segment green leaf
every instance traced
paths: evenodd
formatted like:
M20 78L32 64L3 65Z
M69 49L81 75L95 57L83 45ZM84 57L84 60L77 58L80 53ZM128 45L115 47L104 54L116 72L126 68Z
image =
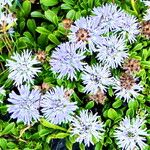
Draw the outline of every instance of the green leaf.
M44 11L46 12L44 13L46 18L57 26L58 24L58 18L56 14L52 11L50 10L46 10L48 11Z
M119 99L112 104L113 108L119 108L122 104L122 100Z
M108 89L108 93L111 97L115 95L114 94L112 87L109 87Z
M68 130L57 125L55 125L49 122L44 119L40 119L41 124L46 127L51 128L57 130L66 131Z
M85 107L85 109L90 109L94 107L94 101L91 101L87 103Z
M44 16L41 12L37 11L34 11L31 13L31 17L42 18L44 18Z
M8 124L1 133L2 135L9 134L11 131L15 126L16 125L12 122L13 123Z
M58 45L60 44L60 42L54 34L49 34L48 37L49 40L55 44Z
M35 34L36 24L34 19L28 19L27 22L27 26L30 32L33 32L31 33Z
M40 3L46 6L53 6L57 4L58 4L58 0L40 0Z
M7 140L3 138L0 138L0 148L1 146L2 150L6 150L7 148Z
M132 50L133 51L137 51L142 49L143 47L142 43L140 43L136 45Z
M116 111L112 108L109 109L107 114L110 119L115 120L117 117L118 116Z
M73 20L75 18L75 14L76 14L75 10L71 10L67 13L66 18L69 18Z
M63 139L71 134L65 133L58 133L56 134L52 134L48 136L46 140L47 142L48 143L49 143L51 139Z
M93 5L94 0L88 0L88 5L90 9L91 7L92 9Z
M31 2L28 0L27 0L23 2L22 7L22 8L24 12L25 16L28 16L31 10Z
M130 102L129 100L128 107L135 110L138 109L138 102L135 100L131 100Z
M42 137L50 133L51 131L48 129L41 129L39 132L39 136Z
M95 146L95 150L102 150L102 146L103 147L101 142L98 142Z
M72 150L73 143L71 143L66 137L66 140L65 145L68 150Z
M37 27L36 30L37 32L43 34L47 35L51 32L50 31L43 27Z
M79 145L80 150L85 150L85 145L82 143L80 144Z
M126 111L126 115L132 117L134 117L135 112L134 109L130 108Z

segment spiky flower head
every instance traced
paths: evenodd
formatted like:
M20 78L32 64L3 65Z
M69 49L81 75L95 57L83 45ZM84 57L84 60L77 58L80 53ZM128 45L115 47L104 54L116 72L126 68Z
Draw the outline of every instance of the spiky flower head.
M122 16L124 12L120 9L118 7L116 4L110 3L111 4L106 4L101 6L101 7L94 8L93 10L93 14L94 14L98 17L97 20L98 22L99 20L99 27L100 27L102 31L100 32L106 33L111 31L115 31L115 32L119 30L120 30L121 26L121 22L120 21L122 20Z
M54 52L53 52L50 60L50 64L52 68L50 69L55 73L59 73L59 74L58 78L62 78L66 76L67 76L67 79L72 79L70 80L77 79L76 75L77 71L82 71L83 69L83 65L86 64L81 61L85 58L85 57L83 52L77 51L79 48L79 44L72 43L66 42L68 43L64 43L58 46Z
M92 115L94 114L92 112L88 112L88 110L83 110L81 111L79 116L75 116L72 120L71 127L71 131L72 135L76 135L77 137L76 141L80 143L84 142L85 145L89 147L90 145L90 143L94 145L94 143L92 139L93 137L98 140L98 141L102 139L102 136L104 132L103 126L104 127L103 123L100 121L100 117L96 114Z
M37 89L30 90L29 86L26 85L22 85L24 86L18 87L18 90L19 94L16 94L13 90L9 95L8 101L11 103L8 107L8 112L11 113L11 118L16 119L17 119L17 122L24 122L24 124L30 125L33 121L37 121L38 120L40 116L39 112L40 102L41 95L39 90Z
M145 22L146 21L150 21L150 9L147 9L145 14L143 18Z
M98 60L104 64L105 64L110 67L113 68L115 68L122 65L122 62L124 62L124 59L128 57L128 55L125 40L122 36L120 37L117 36L117 35L113 35L109 37L107 37L105 38L98 47L99 48L95 51L98 52L97 57Z
M40 68L38 67L34 67L34 65L38 65L40 62L37 61L36 57L32 57L31 51L27 50L24 50L21 54L17 53L15 53L12 55L10 60L7 60L7 64L6 65L8 68L10 73L8 77L9 78L13 80L17 86L21 85L25 83L26 83L30 84L29 83L33 84L33 80L36 75L37 77L37 73L40 72Z
M66 91L68 91L62 87L58 87L53 88L53 90L46 92L46 93L42 98L41 104L43 116L49 121L54 124L58 124L65 123L69 122L72 118L72 114L73 115L75 110L78 108L76 104L76 102L72 102L70 101L70 97L66 95Z
M69 37L68 35L70 41L75 43L79 43L81 49L84 50L86 49L87 50L91 52L95 49L97 44L100 42L101 38L99 35L101 35L101 30L98 30L98 24L99 24L96 17L81 17L81 18L75 21L73 26L72 24L70 29L71 31L69 35Z
M15 0L1 0L0 3L0 9L1 9L5 8L3 7L7 5L9 6L12 6L12 2Z
M129 101L137 97L138 96L140 91L142 91L143 87L140 83L136 83L137 79L138 78L134 78L132 75L125 73L123 73L118 81L117 79L115 83L115 86L113 88L115 89L115 93L116 97L120 98L121 100L123 97L124 101L130 102Z
M120 123L116 130L115 129L114 137L116 138L118 146L119 146L119 148L126 150L132 150L136 149L137 150L141 150L139 149L143 150L144 148L147 144L145 143L146 139L146 135L147 137L148 135L145 128L144 130L142 127L143 126L145 122L144 118L141 118L138 116L135 118L130 119L129 117L125 117Z
M83 84L85 84L84 91L88 93L95 94L100 90L103 92L106 91L107 87L113 83L113 77L112 79L111 74L107 66L103 66L99 64L99 65L88 66L88 65L86 66L82 75Z

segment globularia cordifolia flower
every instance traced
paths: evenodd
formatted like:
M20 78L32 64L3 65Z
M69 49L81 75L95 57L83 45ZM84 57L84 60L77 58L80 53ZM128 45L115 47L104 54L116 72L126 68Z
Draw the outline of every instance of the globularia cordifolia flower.
M76 102L72 102L70 101L70 97L68 97L67 90L66 90L62 87L58 87L58 86L54 88L53 91L48 91L42 98L41 104L43 116L49 121L54 124L57 124L66 123L71 120L72 116L73 115L75 110L78 108L76 104Z
M121 100L123 97L124 101L130 102L128 101L130 100L137 97L139 94L138 92L142 91L143 88L142 85L141 85L137 83L136 84L137 78L134 78L132 75L125 73L120 77L120 80L116 80L116 83L114 87L113 88L115 89L115 93L116 97L120 98Z
M1 9L5 6L7 5L10 6L12 5L13 0L1 0L0 3L0 9Z
M114 135L117 141L117 143L119 147L120 148L124 150L143 150L144 148L147 144L145 143L146 139L146 135L147 137L148 135L146 131L146 129L144 129L143 130L142 125L145 123L144 118L140 118L138 115L136 118L133 118L131 119L127 117L121 121L119 126L115 131Z
M35 76L36 76L39 71L40 73L40 68L38 67L34 67L34 65L41 63L36 60L36 57L32 57L31 52L28 51L30 50L24 50L21 54L17 53L13 53L15 54L12 56L11 55L11 60L7 60L7 62L6 66L9 67L9 69L8 67L10 73L8 77L9 78L13 80L14 80L15 84L18 85L22 85L25 81L25 83L29 83L33 84L33 80Z
M146 1L143 1L146 6L150 6L150 1L148 0L144 0Z
M104 127L103 123L101 122L99 116L97 116L97 114L92 115L94 114L92 112L88 112L88 110L83 110L81 111L79 116L75 116L72 120L71 127L71 131L72 135L76 135L77 137L76 141L80 143L85 142L83 143L87 146L90 146L90 143L94 145L92 138L94 137L95 139L100 140L102 139L102 136L104 132L103 126Z
M96 51L97 53L98 51L97 58L98 60L104 64L105 64L110 67L113 68L117 68L115 67L121 66L122 62L124 62L124 59L128 57L128 56L125 40L121 35L121 37L117 37L117 35L113 35L109 37L104 38L100 45L98 45L98 47Z
M81 44L80 45L80 47L82 50L87 49L92 52L93 50L94 52L95 46L96 45L103 39L98 35L101 35L101 30L98 29L98 26L99 22L98 22L96 17L81 17L81 18L75 21L73 26L72 24L70 29L71 31L69 35L69 40L72 42Z
M83 52L77 51L79 47L79 44L71 43L67 42L60 45L56 49L52 54L50 61L50 65L53 67L50 69L56 73L60 73L59 74L58 78L62 78L66 76L67 76L67 79L72 79L70 80L76 79L76 72L79 71L83 70L83 65L86 64L81 61L85 58L85 57Z
M117 6L117 5L110 3L112 4L107 4L100 7L94 8L93 10L93 14L94 14L98 17L97 20L98 22L99 20L99 25L103 33L106 33L112 31L116 31L120 30L121 27L120 20L122 20L122 16L124 12L120 9Z
M121 31L122 35L128 39L130 43L132 43L136 41L136 36L140 33L138 20L133 16L126 13L125 12L123 16L122 14L122 23L120 32L121 30L122 32Z
M112 79L111 74L107 66L95 65L91 66L86 66L82 75L83 84L87 85L84 87L84 91L88 93L95 94L99 91L99 90L103 92L106 91L107 87L108 86L112 84L113 82L113 77Z
M146 21L150 21L150 9L147 9L147 10L143 18L145 22Z
M12 91L9 95L8 101L11 103L13 103L8 106L8 112L11 113L11 118L16 119L17 119L18 122L24 122L24 124L30 125L33 121L37 121L39 118L40 117L39 112L40 101L41 95L39 90L38 89L34 89L30 91L30 90L29 86L25 85L20 86L22 87L18 87L19 95Z

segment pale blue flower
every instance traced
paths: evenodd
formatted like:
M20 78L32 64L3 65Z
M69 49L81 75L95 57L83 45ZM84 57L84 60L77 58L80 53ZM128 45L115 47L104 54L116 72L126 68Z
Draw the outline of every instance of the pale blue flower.
M76 75L77 71L82 71L83 69L83 65L86 64L82 62L85 57L83 52L77 51L79 48L79 44L72 43L66 42L68 43L64 43L58 46L52 54L50 61L51 69L54 73L58 73L59 74L58 78L62 78L66 76L67 76L67 79L72 79L70 80L77 79Z
M126 46L126 42L124 38L122 37L118 37L117 35L113 35L109 37L107 37L102 41L100 45L98 45L98 49L95 51L98 52L97 56L96 56L98 60L109 67L114 68L119 67L117 66L121 66L124 61L124 59L128 57L127 49Z
M144 150L144 147L148 145L145 142L148 135L146 129L147 128L143 129L142 125L143 126L145 122L144 118L141 118L138 116L135 118L130 119L129 117L125 117L120 123L119 127L115 130L114 137L115 137L117 141L118 147L124 150L135 150L133 149L140 150Z
M82 78L83 82L84 86L85 84L84 91L85 92L92 94L96 94L99 90L103 92L105 92L107 90L108 86L112 84L113 82L113 77L112 79L111 74L108 67L107 66L103 66L99 64L100 65L86 66L85 68L81 78Z
M11 118L16 119L17 119L17 122L25 122L23 123L29 125L33 122L38 120L40 116L39 111L40 101L41 95L39 90L35 89L34 89L30 91L30 88L27 86L20 86L22 87L18 87L19 94L16 94L13 90L9 95L8 101L12 104L8 105L8 112L11 113Z
M71 131L72 135L76 135L77 137L76 142L82 143L83 141L85 145L89 147L91 142L94 146L93 137L98 140L97 141L101 140L104 132L103 126L104 128L103 121L102 123L99 116L97 116L97 113L93 115L93 113L92 112L88 112L88 110L83 110L81 111L79 116L75 116L72 120L71 127Z
M76 104L77 104L76 102L72 102L70 101L70 97L68 97L66 93L68 91L62 87L58 87L58 86L54 88L52 89L54 90L46 92L46 93L47 94L43 95L41 103L42 110L43 115L46 119L47 120L54 124L58 124L65 123L69 122L72 118L72 114L73 115L75 110L78 108Z
M23 84L24 83L29 83L33 84L34 79L38 72L40 72L40 67L34 67L34 65L36 65L40 63L40 62L37 61L36 57L32 57L31 52L31 50L29 53L29 50L24 50L21 54L17 53L14 53L12 57L11 55L11 60L7 60L7 64L6 65L8 68L10 73L9 74L8 78L12 79L15 83L18 86Z

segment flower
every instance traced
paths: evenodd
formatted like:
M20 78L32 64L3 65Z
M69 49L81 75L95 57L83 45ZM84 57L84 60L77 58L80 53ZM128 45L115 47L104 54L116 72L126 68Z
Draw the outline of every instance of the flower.
M46 93L42 98L41 104L43 116L49 121L54 124L57 124L66 123L71 120L72 116L73 115L75 110L78 108L76 104L76 102L70 102L70 97L66 96L65 93L67 90L62 87L58 87L53 88L53 90L46 92Z
M120 77L120 80L116 80L116 83L113 88L115 89L115 93L116 97L120 98L120 99L124 98L124 102L125 101L129 102L130 99L135 98L139 95L138 92L139 92L143 89L142 85L141 85L137 83L136 84L137 78L134 78L132 75L125 73Z
M13 90L9 95L8 101L11 103L8 108L8 112L11 113L11 118L16 119L17 119L18 122L22 121L25 124L29 125L34 121L32 120L36 121L38 120L40 116L39 113L39 107L41 95L39 90L35 89L30 91L30 90L29 86L25 85L20 86L22 87L18 87L18 90L20 95L16 94Z
M8 30L13 26L15 25L13 24L15 24L17 19L15 18L13 14L9 12L8 14L5 10L5 12L1 12L0 15L0 27L2 28L2 32L6 32Z
M136 41L136 37L140 32L139 28L139 24L137 18L136 18L133 16L126 13L125 12L123 16L122 14L122 21L121 30L120 30L123 36L127 38L128 39L130 43L132 43Z
M29 83L33 84L33 78L38 74L36 73L40 72L40 68L38 67L33 67L33 65L36 65L40 63L36 60L36 57L32 58L31 52L28 51L30 50L24 50L21 54L17 53L13 53L15 54L11 57L11 60L7 60L7 62L6 66L9 67L9 69L8 67L10 73L8 77L9 78L15 81L15 83L17 86L22 85L25 81L25 83Z
M71 131L72 135L76 135L77 137L76 141L80 143L85 142L83 143L87 146L90 146L90 143L94 144L92 138L93 137L98 140L101 140L102 138L103 133L104 131L103 127L104 127L103 123L101 122L99 118L101 118L96 114L92 115L94 114L92 112L88 112L88 110L83 110L81 111L79 116L75 116L72 120L71 127Z
M107 87L108 86L112 84L113 80L113 77L112 79L111 74L107 66L102 66L99 64L100 65L86 66L82 75L83 84L87 85L84 88L84 92L85 92L92 94L96 94L100 89L102 92L106 91Z
M97 50L95 51L98 52L97 57L98 60L104 64L105 64L110 67L113 68L117 68L115 67L121 66L121 64L124 60L124 59L128 57L127 48L126 49L125 39L121 36L122 37L118 37L117 35L113 35L109 37L106 37L101 43L101 45L99 45Z
M146 38L150 38L150 21L144 21L141 25L141 31L142 35L146 37Z
M146 21L150 21L150 9L147 9L145 14L143 18L145 22Z
M106 33L112 31L116 31L120 30L121 26L120 21L122 20L122 16L124 12L120 9L117 6L117 5L111 3L109 4L104 5L100 7L98 7L93 9L93 14L95 14L99 19L99 26L100 26L102 31L104 32L102 33Z
M149 0L145 0L143 1L146 6L150 7L150 1Z
M95 50L93 49L97 48L95 47L100 41L102 39L99 35L101 34L101 30L98 30L98 26L99 22L98 22L96 17L81 17L81 18L75 21L73 26L72 24L70 29L71 31L71 32L68 37L70 41L75 43L79 43L81 49L83 50L87 49L91 52Z
M145 122L144 118L141 118L138 116L135 118L130 119L129 117L125 117L120 123L119 127L117 127L116 131L115 129L114 137L116 138L118 146L119 146L119 148L126 150L142 149L141 150L147 145L144 141L146 141L146 136L148 136L147 131L146 133L146 129L143 129L142 126Z
M66 42L68 43L64 43L58 46L59 47L55 49L57 50L53 52L50 61L50 65L53 67L50 69L56 73L60 73L59 74L58 78L61 78L67 76L67 79L69 79L73 80L73 78L76 79L76 71L84 70L83 69L83 67L84 63L82 61L85 57L83 52L77 52L78 47L79 49L79 44L77 44Z
M9 6L13 6L12 5L13 0L1 0L0 3L0 8L2 8L7 5Z

